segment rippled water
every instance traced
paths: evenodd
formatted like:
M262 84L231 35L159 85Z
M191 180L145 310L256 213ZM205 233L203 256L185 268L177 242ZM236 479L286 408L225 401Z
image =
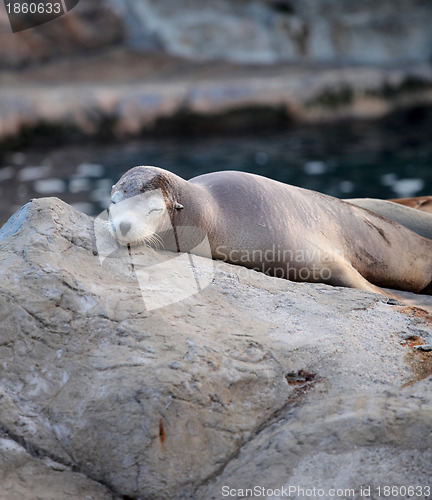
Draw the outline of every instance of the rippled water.
M5 154L0 165L0 223L4 222L19 207L33 197L56 196L85 212L94 215L106 208L111 187L126 170L136 165L156 165L172 171L187 179L206 172L230 169L253 172L291 184L315 190L339 197L375 197L382 198L403 197L432 194L432 110L419 109L393 116L379 122L343 123L331 126L311 126L293 127L280 133L263 133L244 136L165 139L151 138L116 144L77 145L47 150L35 149Z

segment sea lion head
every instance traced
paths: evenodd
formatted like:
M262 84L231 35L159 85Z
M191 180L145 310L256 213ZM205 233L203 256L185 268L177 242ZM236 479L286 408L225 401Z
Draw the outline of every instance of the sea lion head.
M170 173L156 167L147 167L139 166L126 172L112 189L109 208L109 216L111 231L114 237L120 244L134 246L146 243L156 243L158 239L158 234L171 229L171 215L173 211L183 208L174 198Z

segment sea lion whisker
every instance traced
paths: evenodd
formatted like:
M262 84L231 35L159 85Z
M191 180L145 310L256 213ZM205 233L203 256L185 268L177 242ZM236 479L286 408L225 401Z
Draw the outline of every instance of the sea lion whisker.
M163 241L161 237L155 233L154 234L146 238L145 239L145 243L149 246L153 247L153 246L157 249L164 249L164 245Z

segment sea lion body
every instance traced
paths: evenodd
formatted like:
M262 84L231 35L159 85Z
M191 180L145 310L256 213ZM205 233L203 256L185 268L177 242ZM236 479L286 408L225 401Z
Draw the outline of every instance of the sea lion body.
M389 201L409 207L432 214L432 196L421 196L423 197L401 198L387 200Z
M344 201L363 208L388 218L398 223L425 238L432 239L432 213L430 213L388 200L375 199L371 198L358 198L354 199L347 199Z
M167 171L153 167L135 167L126 173L113 188L111 200L123 202L138 195L160 189L166 205L166 212L161 215L161 231L154 224L149 232L143 217L142 228L134 234L150 235L157 232L166 250L179 250L170 237L165 237L168 218L174 228L197 227L208 235L213 258L259 270L267 274L298 281L319 282L362 289L382 293L379 286L419 292L426 288L432 281L432 242L385 218L335 198L316 192L288 185L249 173L230 171L217 172L199 176L187 181ZM130 237L128 233L121 235L118 229L128 216L119 209L117 215L110 220L120 244L141 244L147 238ZM188 251L197 243L192 241L189 248L183 244L182 250Z

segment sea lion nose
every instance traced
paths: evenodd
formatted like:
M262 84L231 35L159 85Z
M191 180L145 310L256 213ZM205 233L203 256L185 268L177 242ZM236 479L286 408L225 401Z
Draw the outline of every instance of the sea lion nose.
M121 222L119 226L122 236L124 236L130 231L131 227L131 223L127 222Z

